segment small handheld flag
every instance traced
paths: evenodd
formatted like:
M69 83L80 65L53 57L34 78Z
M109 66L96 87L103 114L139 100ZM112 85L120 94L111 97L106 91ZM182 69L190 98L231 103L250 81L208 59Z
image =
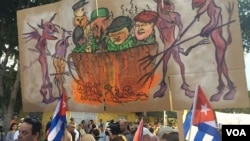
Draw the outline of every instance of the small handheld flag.
M58 102L57 106L52 119L49 132L48 135L48 141L60 141L64 134L65 129L67 124L66 115L67 108L66 101L66 93L65 88L62 87L62 93L61 97Z
M188 115L187 113L187 117L184 123L184 127L185 137L187 140L198 141L221 141L221 137L219 132L217 129L215 119L215 115L212 108L203 91L199 85L197 85L192 111L189 111ZM187 123L190 123L189 127L188 125L187 127ZM192 114L192 116L190 119L190 114Z
M137 129L134 136L133 141L142 141L143 139L143 131L144 123L142 118Z

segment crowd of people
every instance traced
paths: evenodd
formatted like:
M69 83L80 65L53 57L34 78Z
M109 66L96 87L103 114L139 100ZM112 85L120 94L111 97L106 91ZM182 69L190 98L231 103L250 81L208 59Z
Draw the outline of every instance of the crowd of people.
M137 130L139 123L135 123L129 122L125 119L120 119L122 120L116 121L112 120L108 122L108 124L104 123L100 118L98 125L94 120L90 120L87 124L84 119L78 125L72 117L69 122L65 131L65 134L61 141L133 141L134 139L135 134ZM152 126L147 124L145 124L143 128L143 141L179 141L179 139L178 132L173 130L168 132L158 133L158 131L160 127L156 128L156 126Z
M84 119L78 125L73 118L69 118L71 119L67 122L67 126L65 129L64 134L60 141L133 141L136 132L139 125L139 123L135 123L129 122L125 119L120 119L122 120L116 121L112 120L107 123L105 123L100 119L98 123L93 120L89 120L87 124ZM50 119L47 123L45 130L45 136L42 136L42 132L43 128L40 120L28 117L18 120L16 116L11 121L9 130L6 135L5 141L48 141L46 133L48 133L52 117ZM171 131L158 133L161 127L153 126L148 124L144 124L142 141L179 141L179 136L177 131Z

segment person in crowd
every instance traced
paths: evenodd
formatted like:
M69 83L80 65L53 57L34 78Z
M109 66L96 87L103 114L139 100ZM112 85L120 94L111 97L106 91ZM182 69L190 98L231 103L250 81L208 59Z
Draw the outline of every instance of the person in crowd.
M63 136L61 140L62 141L74 141L72 139L72 135L69 133L67 129L66 128Z
M85 120L82 120L81 123L86 133L87 133L88 129L88 126Z
M18 139L14 141L38 141L40 137L41 133L42 125L40 121L35 119L27 118L26 117L23 121L23 122L20 127L18 138Z
M76 128L76 123L74 121L70 121L67 127L68 132L70 133L72 137L72 141L78 141L79 137L80 137L79 133Z
M45 134L46 138L47 138L50 127L52 120L52 115L49 120L46 124L45 129ZM46 139L45 141L47 141Z
M50 126L52 119L52 115L47 123L46 122L45 133L46 133L50 127Z
M109 141L109 137L107 136L105 132L106 130L105 131L105 127L104 123L103 123L99 125L100 134L99 137L100 137L98 141Z
M110 141L127 141L126 137L124 135L120 134L116 135L115 135L113 139Z
M92 125L96 123L93 122L95 121L91 119L91 121L90 119L87 125L88 129L87 133L89 133L92 128ZM96 126L93 127L96 128Z
M129 129L130 132L132 136L133 139L135 134L135 133L137 129L137 125L135 123L131 123Z
M10 119L9 126L10 126L14 123L18 124L19 123L18 118L17 114L16 116L15 114L11 120Z
M83 135L86 134L86 132L84 128L84 126L81 122L79 125L78 123L78 129L77 129L80 134L81 137Z
M72 116L70 119L70 122L75 122L75 120Z
M22 118L20 123L18 123L18 126L16 131L14 135L14 140L18 139L19 131L21 125L24 119L25 118Z
M10 126L9 132L8 130L6 137L6 141L13 141L14 139L14 135L18 128L18 124L14 122L14 124L13 122Z
M179 141L179 136L178 132L171 132L169 133L165 133L161 136L160 141Z
M100 138L100 130L98 128L94 128L92 132L92 134L94 137L96 141L98 141Z
M82 136L80 141L95 141L95 139L92 134L86 134Z
M145 127L143 127L143 141L159 141L159 139L155 134L151 133L149 129Z
M151 135L149 130L147 129L149 128L143 127L143 141L151 141Z
M93 130L98 127L96 125L95 123L91 123L89 129L89 133L92 134L93 134Z
M155 134L154 129L152 126L148 128L151 133L154 134Z
M98 127L102 124L104 124L102 119L99 119Z
M127 141L133 141L132 135L128 129L128 123L126 119L122 119L119 121L119 125L121 134L122 134L126 137Z

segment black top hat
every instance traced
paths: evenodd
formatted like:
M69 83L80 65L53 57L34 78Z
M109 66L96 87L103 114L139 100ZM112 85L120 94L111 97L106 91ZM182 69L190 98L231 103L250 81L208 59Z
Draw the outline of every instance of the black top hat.
M85 0L81 0L79 1L72 6L72 8L74 11L79 8L87 4L88 3L90 2L85 2Z

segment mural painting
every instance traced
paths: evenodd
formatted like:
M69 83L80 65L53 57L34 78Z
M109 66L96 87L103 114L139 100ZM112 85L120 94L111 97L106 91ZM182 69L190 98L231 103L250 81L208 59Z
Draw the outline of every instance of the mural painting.
M64 0L56 3L18 11L18 24L22 93L23 102L25 111L49 111L53 110L63 90L67 93L68 104L71 111L99 112L106 112L127 111L131 112L142 111L158 111L167 110L171 107L177 110L188 109L193 101L195 84L200 84L215 108L245 107L249 105L246 84L245 71L237 7L237 1L199 0L146 0L142 2L138 0L126 0L122 1L108 0L97 1L80 0L68 1Z

